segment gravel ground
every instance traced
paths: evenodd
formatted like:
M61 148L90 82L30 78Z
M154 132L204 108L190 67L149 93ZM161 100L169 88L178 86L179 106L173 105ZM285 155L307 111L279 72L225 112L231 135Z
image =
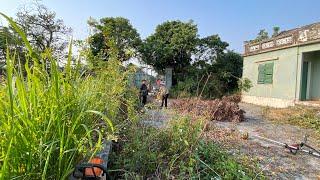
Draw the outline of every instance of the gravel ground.
M166 109L147 109L146 108L145 113L141 118L142 118L142 123L146 125L154 127L161 128L165 127L165 124L166 126L168 120L171 119L170 111Z
M214 124L220 128L227 129L237 132L240 134L244 134L248 133L248 140L239 140L236 146L230 149L230 152L234 154L246 155L250 157L259 159L259 164L268 178L273 179L320 179L320 158L299 152L295 155L290 153L287 149L261 139L257 138L256 135L283 142L289 144L289 145L302 142L306 134L310 136L308 139L307 143L319 149L320 144L318 139L312 138L315 130L301 128L290 125L284 125L274 124L269 121L263 120L262 111L263 108L253 105L241 103L240 107L246 111L245 117L245 121L237 124L226 122L214 122Z

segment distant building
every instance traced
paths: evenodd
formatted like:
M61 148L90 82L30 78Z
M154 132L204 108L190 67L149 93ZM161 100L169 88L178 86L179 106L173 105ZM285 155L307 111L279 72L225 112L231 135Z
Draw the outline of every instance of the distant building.
M253 87L247 92L243 92L242 98L244 102L267 106L278 107L284 107L320 100L320 23L316 23L309 25L283 32L282 32L276 36L260 42L246 42L245 47L243 69L243 77L251 80Z

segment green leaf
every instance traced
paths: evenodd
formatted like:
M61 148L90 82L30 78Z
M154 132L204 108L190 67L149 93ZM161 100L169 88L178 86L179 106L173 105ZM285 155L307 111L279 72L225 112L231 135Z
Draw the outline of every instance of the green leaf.
M93 113L98 115L102 117L102 119L104 119L108 124L112 132L114 132L114 127L112 122L107 116L102 113L101 112L92 110L87 110L89 111L85 111L88 112Z

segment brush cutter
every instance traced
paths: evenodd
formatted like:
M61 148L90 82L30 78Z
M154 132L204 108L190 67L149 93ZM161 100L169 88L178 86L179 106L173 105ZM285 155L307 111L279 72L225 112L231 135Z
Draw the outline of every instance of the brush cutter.
M265 141L272 142L270 143L276 144L283 147L287 149L293 154L297 154L298 151L300 151L311 155L315 157L320 158L320 150L318 150L307 144L306 145L307 140L307 136L304 137L304 141L300 143L296 144L289 145L286 143L281 142L264 137L257 135L252 135L255 137L261 139Z
M95 157L90 159L88 163L83 163L76 165L75 169L74 170L69 179L70 180L104 180L108 179L107 169L108 157L111 150L112 141L109 141L103 144L104 147L102 151L95 156Z
M96 158L91 159L89 163L85 163L77 165L72 175L74 179L85 180L106 180L107 173L107 169L106 166L104 166L100 158L96 157Z

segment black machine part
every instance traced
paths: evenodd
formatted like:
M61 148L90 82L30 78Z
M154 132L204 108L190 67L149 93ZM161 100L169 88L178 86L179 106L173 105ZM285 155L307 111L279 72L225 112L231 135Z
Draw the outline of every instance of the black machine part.
M104 176L106 178L107 170L105 166L100 164L85 163L76 166L74 171L72 175L75 179L88 180L102 180ZM102 176L95 174L94 168L100 168L98 169L102 170ZM87 169L92 169L93 175L88 176L88 175L85 174L86 170Z

